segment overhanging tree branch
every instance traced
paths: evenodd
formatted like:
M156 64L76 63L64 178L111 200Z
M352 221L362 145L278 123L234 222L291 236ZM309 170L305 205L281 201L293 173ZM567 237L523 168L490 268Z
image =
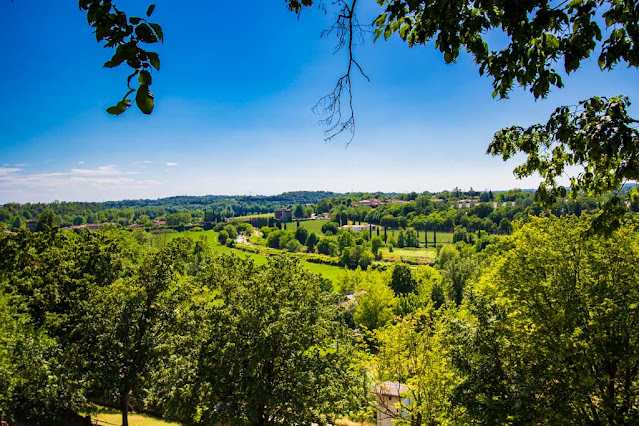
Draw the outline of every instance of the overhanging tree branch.
M370 79L355 58L354 51L356 44L355 40L359 39L363 44L365 34L370 32L367 25L360 25L355 11L357 0L337 0L333 3L340 6L340 11L334 24L322 33L323 37L335 35L338 40L334 53L338 53L345 47L348 55L348 63L346 71L338 80L332 92L322 97L312 109L315 114L325 116L318 124L328 127L325 131L325 141L330 141L344 132L350 133L350 138L346 144L347 148L354 136L355 126L355 119L352 90L352 73L355 69L370 83Z

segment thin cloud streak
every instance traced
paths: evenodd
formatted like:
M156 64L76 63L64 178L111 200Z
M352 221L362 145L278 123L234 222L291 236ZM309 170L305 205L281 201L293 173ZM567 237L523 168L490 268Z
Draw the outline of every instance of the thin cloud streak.
M106 192L111 193L115 191L129 190L132 188L143 189L162 183L156 180L145 178L137 178L132 175L139 175L141 172L124 171L113 165L107 165L92 169L72 169L68 172L34 173L25 173L23 169L0 167L0 198L6 198L11 194L23 192L24 193L43 191L47 192L56 191L90 191L98 195Z

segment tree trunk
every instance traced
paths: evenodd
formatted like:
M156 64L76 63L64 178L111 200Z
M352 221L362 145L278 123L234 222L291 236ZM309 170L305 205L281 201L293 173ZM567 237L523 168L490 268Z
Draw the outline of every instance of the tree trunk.
M121 395L120 402L120 407L122 415L122 426L128 426L128 411L129 399L130 391L126 391Z

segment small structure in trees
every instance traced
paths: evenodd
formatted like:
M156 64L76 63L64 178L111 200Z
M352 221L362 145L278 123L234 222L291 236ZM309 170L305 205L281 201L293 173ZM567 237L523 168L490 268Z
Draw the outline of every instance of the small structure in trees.
M282 222L288 222L292 221L292 210L290 209L278 209L274 210L274 219Z
M401 394L408 391L408 387L398 382L385 381L380 383L374 388L373 392L376 396L377 412L377 426L393 426L393 420L403 416L399 409L401 401Z

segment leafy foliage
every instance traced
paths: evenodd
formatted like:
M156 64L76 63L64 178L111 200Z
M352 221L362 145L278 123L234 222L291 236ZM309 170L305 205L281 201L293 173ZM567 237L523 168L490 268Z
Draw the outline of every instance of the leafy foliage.
M639 353L638 349L639 291L636 263L639 258L636 231L631 225L618 229L611 239L588 233L589 220L573 218L567 219L537 219L517 230L509 240L506 252L498 257L471 297L468 311L449 323L453 359L463 378L456 390L456 400L464 406L473 421L492 424L536 422L550 424L631 424L639 420L635 403L639 395Z
M515 83L529 88L535 98L544 97L549 93L551 86L563 87L561 73L555 68L563 61L563 70L568 74L578 69L582 61L590 57L597 46L600 47L599 64L602 69L611 69L622 60L630 66L639 66L639 56L637 24L639 13L636 2L603 0L576 0L557 3L550 0L531 0L523 2L487 2L459 1L452 3L444 1L379 0L385 11L374 21L376 36L388 38L395 32L412 47L434 40L435 46L443 55L446 63L456 62L462 48L466 49L480 67L480 73L489 75L493 78L494 96L506 97ZM492 30L499 30L508 40L507 46L500 50L491 50L486 40L486 33ZM604 8L603 16L608 38L602 41L604 32L597 14L599 8Z
M160 70L160 59L156 52L148 51L143 48L141 44L151 44L163 41L163 33L160 25L148 21L155 8L154 4L149 6L146 13L146 18L136 17L127 17L126 13L117 8L112 0L79 0L79 6L81 10L86 11L89 25L93 28L98 42L105 42L104 47L115 48L115 52L110 60L104 64L104 68L115 68L124 63L134 71L127 78L128 91L120 101L107 109L108 114L119 115L125 112L133 103L128 97L135 92L135 100L139 110L145 114L151 114L154 108L154 97L149 88L152 83L151 72L152 68ZM131 83L136 76L138 77L138 88L132 88Z
M538 124L525 128L514 126L497 132L487 152L493 155L501 155L505 161L521 152L528 156L527 161L515 169L514 174L520 178L538 173L545 179L540 185L536 196L546 207L567 196L567 190L558 184L557 179L566 173L566 167L579 166L583 171L571 179L571 195L574 200L582 191L592 196L603 195L610 191L617 190L626 182L639 180L639 131L637 127L638 121L629 116L627 110L630 105L629 98L621 96L609 99L596 97L579 103L579 109L575 110L568 107L561 107L556 110L545 125Z
M273 259L269 265L260 267L235 257L228 257L210 265L201 278L202 288L215 291L216 297L211 300L204 299L195 312L197 327L183 343L177 342L176 363L191 366L166 382L174 396L171 412L187 424L205 424L230 422L234 424L327 424L326 413L339 413L353 383L348 368L348 338L345 328L329 295L320 289L320 278L303 270L291 259L280 257Z

